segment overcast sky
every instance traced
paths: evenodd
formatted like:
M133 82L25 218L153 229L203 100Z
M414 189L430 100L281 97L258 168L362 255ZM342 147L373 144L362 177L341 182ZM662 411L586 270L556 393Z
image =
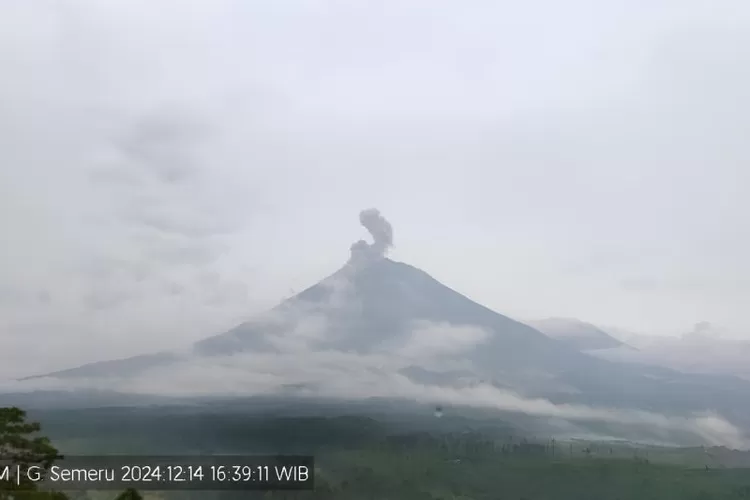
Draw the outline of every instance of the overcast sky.
M182 345L225 329L330 274L347 260L350 243L367 235L357 220L360 209L377 206L395 227L394 258L417 266L481 303L514 318L572 317L649 334L679 335L703 320L729 335L750 338L750 199L747 195L750 184L750 3L744 0L462 2L437 0L362 1L4 0L0 12L0 376L20 375Z

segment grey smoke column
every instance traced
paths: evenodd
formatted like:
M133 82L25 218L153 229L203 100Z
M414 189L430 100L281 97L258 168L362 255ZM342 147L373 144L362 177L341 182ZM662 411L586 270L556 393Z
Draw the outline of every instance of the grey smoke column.
M359 240L351 246L351 255L349 263L358 267L377 260L383 258L392 245L393 233L391 225L380 213L377 209L372 208L360 212L360 222L372 235L374 242L370 244L363 240Z
M374 243L369 248L378 256L384 256L393 244L393 230L391 224L382 216L376 208L371 208L361 211L359 216L361 224L368 230L374 239Z

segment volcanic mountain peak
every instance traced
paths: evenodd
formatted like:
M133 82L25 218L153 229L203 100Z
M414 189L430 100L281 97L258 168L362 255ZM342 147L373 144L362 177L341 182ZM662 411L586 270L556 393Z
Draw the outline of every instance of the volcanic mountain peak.
M373 237L373 243L359 241L352 246L350 259L340 269L318 283L279 304L268 312L256 316L227 332L207 338L194 344L190 350L191 356L210 358L245 353L323 352L330 351L357 353L362 355L415 352L415 340L433 344L425 350L435 349L445 355L447 343L458 349L467 362L477 362L481 372L489 378L500 372L511 378L528 368L557 370L566 358L580 354L559 349L558 344L532 328L493 311L452 290L418 268L386 258L386 254L393 243L393 228L376 209L361 211L360 220ZM182 356L173 352L92 364L51 375L64 377L122 375L168 365Z
M278 305L267 315L262 315L224 334L204 340L196 345L197 352L209 355L270 348L267 341L270 335L286 333L315 318L325 322L325 335L316 341L316 347L350 350L365 352L395 344L410 334L417 322L425 323L478 326L520 347L552 342L534 329L492 311L442 284L425 272L407 264L383 258L351 261L332 275Z
M373 243L359 241L352 246L351 256L344 266L323 280L281 303L268 312L256 316L227 332L207 338L194 344L190 350L192 356L212 358L243 353L265 353L338 351L363 354L382 353L393 355L413 348L415 337L421 342L431 341L434 348L438 343L444 354L447 343L460 347L460 355L467 362L474 363L483 378L500 377L518 382L529 373L561 373L570 363L583 365L601 362L565 348L536 330L477 303L444 285L419 268L387 258L386 254L393 244L393 231L389 222L374 208L360 212L360 221L373 236ZM67 377L116 374L121 375L167 365L180 356L174 352L103 362L52 374Z
M692 376L654 367L636 367L595 358L488 308L447 287L420 269L386 258L385 253L392 244L391 226L375 211L365 211L362 216L374 238L374 243L356 243L349 261L335 273L270 310L228 331L195 343L188 353L171 352L89 365L49 375L58 378L105 381L117 378L150 385L163 377L178 381L177 390L194 390L219 376L222 386L234 390L277 391L294 384L307 389L325 387L329 394L361 397L365 394L402 394L405 386L414 394L461 384L468 379L533 398L547 398L547 402L533 401L534 408L556 408L551 401L681 412L706 409L706 401L712 401L715 408L741 420L746 418L745 408L736 402L749 400L750 388L743 381Z

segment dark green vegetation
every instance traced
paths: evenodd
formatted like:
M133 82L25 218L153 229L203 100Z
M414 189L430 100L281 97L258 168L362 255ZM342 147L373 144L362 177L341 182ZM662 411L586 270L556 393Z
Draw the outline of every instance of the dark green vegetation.
M0 500L10 499L22 494L24 498L65 500L66 496L59 493L38 491L34 482L24 475L12 474L12 470L24 469L33 466L48 470L60 456L57 449L51 445L49 439L38 435L40 428L39 423L27 421L25 412L17 407L0 408L0 476Z
M40 435L41 425L37 422L28 422L26 412L16 407L5 407L0 409L0 500L67 500L68 496L60 492L46 491L40 491L35 482L26 475L16 471L24 471L33 466L48 471L55 463L63 457L51 443L49 438ZM116 500L143 500L137 491L128 489L118 496Z
M655 465L640 459L555 458L532 450L509 452L459 445L460 451L434 442L406 450L394 448L334 452L320 458L320 474L316 477L319 498L357 498L464 499L527 499L532 500L597 499L669 500L749 498L750 492L750 476L746 470L716 470L694 469L668 465Z
M188 499L270 498L329 499L420 499L635 500L694 500L750 498L750 470L738 467L749 464L747 454L724 449L636 447L630 445L523 438L511 426L449 415L439 418L433 416L356 414L336 415L320 410L314 415L289 409L248 412L246 408L224 406L212 410L183 407L163 408L121 408L57 411L40 414L55 443L68 454L132 454L313 453L316 458L316 492L217 493L213 492L142 492L143 498ZM109 500L113 494L101 492L74 497Z
M137 490L131 489L127 489L119 495L117 497L115 500L143 500L143 498Z

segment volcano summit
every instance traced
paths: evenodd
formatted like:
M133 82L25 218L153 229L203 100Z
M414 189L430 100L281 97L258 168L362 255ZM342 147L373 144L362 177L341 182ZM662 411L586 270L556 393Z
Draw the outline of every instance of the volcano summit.
M390 355L414 348L414 342L422 342L425 352L438 350L442 356L459 356L482 367L480 379L495 379L520 390L520 379L530 377L533 372L558 373L573 365L601 362L568 349L534 329L484 307L442 284L423 271L407 264L393 261L385 256L393 243L393 231L389 222L375 208L360 212L360 221L373 237L372 243L361 240L352 245L350 258L344 266L322 281L229 331L200 341L192 346L191 354L199 357L212 358L243 353L277 353L302 349ZM175 353L161 353L113 361L96 363L48 375L54 377L100 377L131 375L140 371L170 363L181 356Z
M375 208L361 212L360 220L373 236L373 242L358 241L351 248L351 256L344 266L325 279L229 331L200 341L186 349L91 364L43 376L46 380L96 382L96 387L152 393L161 382L171 379L172 385L159 390L184 394L266 394L288 391L291 386L306 394L348 398L393 397L445 400L460 404L488 406L558 418L641 421L646 411L653 426L663 415L691 415L697 412L717 412L734 423L750 428L746 402L750 400L750 384L730 377L690 375L664 369L618 364L587 355L524 324L484 307L441 283L416 267L391 260L386 255L393 242L393 229ZM629 409L624 414L611 408Z

